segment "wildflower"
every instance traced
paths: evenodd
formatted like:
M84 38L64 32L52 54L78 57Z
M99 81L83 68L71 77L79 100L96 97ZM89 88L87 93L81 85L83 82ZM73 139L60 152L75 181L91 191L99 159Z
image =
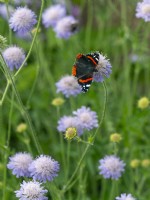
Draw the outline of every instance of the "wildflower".
M65 133L65 138L69 140L73 139L77 134L77 132L76 128L72 127L71 127L67 128L67 129Z
M30 173L34 180L37 180L45 182L48 180L48 181L52 181L54 178L54 177L58 176L59 167L59 163L53 159L49 156L43 155L41 155L37 158L30 164L29 169Z
M119 143L122 139L121 135L117 133L114 133L110 135L110 141L112 142Z
M124 172L125 163L119 159L119 158L114 155L109 155L111 156L106 156L102 159L99 160L100 165L98 166L100 167L98 167L100 171L99 174L103 175L104 178L109 179L107 178L116 179L116 180L121 177L122 172Z
M25 123L21 123L17 126L16 131L20 133L21 133L26 131L27 129L27 125Z
M56 4L56 5L51 6L44 11L42 17L43 25L47 28L51 26L54 27L59 19L63 18L66 14L66 10L65 6L64 6L60 4Z
M29 165L32 161L32 158L30 154L28 153L24 153L18 152L20 153L17 153L13 156L9 158L9 163L7 164L7 168L13 171L12 172L15 176L16 174L17 179L19 177L30 177L30 173L28 169Z
M6 21L8 18L7 8L6 4L0 4L0 16L2 16ZM12 6L8 5L8 10L10 15L14 12L14 8Z
M7 44L7 39L1 35L0 36L0 51L6 48Z
M110 75L112 71L111 69L112 67L110 63L106 57L101 54L98 52L97 52L99 55L99 59L98 63L96 67L97 72L94 72L93 75L93 80L96 82L103 82L104 78L104 76L108 78Z
M37 22L35 13L31 10L25 7L18 7L14 13L12 15L9 21L9 23L10 27L13 31L18 32L23 35L26 34L26 33L31 31L36 23Z
M80 93L81 93L81 89L77 82L76 78L72 76L68 75L67 75L63 77L56 83L57 91L58 92L62 92L67 98L71 96L75 96Z
M143 167L145 167L146 168L150 166L150 159L145 159L141 161L142 168Z
M132 161L131 159L130 165L132 168L136 168L139 167L140 163L140 160L138 159L133 159Z
M48 191L43 188L44 187L40 185L42 184L36 181L31 181L27 182L23 181L23 183L21 185L20 190L15 191L16 195L16 197L17 197L21 200L48 200L47 196L46 198L45 195Z
M25 55L23 49L20 48L16 46L11 46L4 50L2 54L3 54L4 59L6 63L10 69L11 70L15 69L14 68L18 69L21 65L23 62L25 58Z
M76 128L78 135L81 135L83 132L83 130L79 121L77 117L67 116L63 116L58 122L57 130L61 132L65 132L68 128L72 127Z
M143 109L147 108L148 107L150 102L148 98L147 97L143 97L139 99L138 102L138 108Z
M52 104L52 105L57 106L63 105L65 101L63 98L58 98L60 97L53 99Z
M56 35L58 38L62 38L67 39L73 34L77 31L78 23L78 21L72 16L66 16L59 20L54 28L55 33L56 31Z
M143 18L145 22L146 22L150 21L150 0L144 0L141 2L137 3L136 12L136 17L139 18Z
M90 108L83 106L82 107L78 109L79 110L73 112L73 113L77 118L77 119L80 123L82 128L85 129L90 130L94 128L98 127L98 122L97 117L98 117L96 113L97 112L92 111Z
M121 196L120 197L116 197L116 200L137 200L130 194L121 194Z

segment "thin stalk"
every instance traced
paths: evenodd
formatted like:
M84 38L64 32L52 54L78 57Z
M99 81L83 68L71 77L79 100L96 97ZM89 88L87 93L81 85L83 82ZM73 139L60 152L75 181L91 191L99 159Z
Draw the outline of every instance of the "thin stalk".
M1 107L3 103L5 98L10 85L10 81L7 81L7 84L4 92L2 97L0 101L0 105Z
M38 153L42 153L42 151L39 143L37 139L37 137L32 124L30 117L28 113L23 104L17 89L13 78L6 64L4 59L3 58L2 54L0 52L0 56L4 63L4 66L3 66L8 76L8 78L10 81L16 97L20 106L21 110L22 113L26 120L29 125L30 131L31 131L31 135L32 137L38 152Z
M8 125L8 131L7 135L6 148L7 151L5 152L4 159L4 164L5 168L4 166L3 181L3 200L7 199L6 198L6 187L7 167L6 168L7 162L9 151L8 152L10 140L11 130L11 125L13 110L14 95L14 91L12 91L11 103L10 108L9 116Z
M18 70L15 74L14 77L16 77L19 73L28 59L30 55L32 50L37 36L39 29L41 20L42 14L44 7L44 0L41 0L41 6L39 16L37 25L35 33L32 41L31 44L30 48L26 57L22 64Z
M62 193L64 193L70 188L70 184L72 184L72 182L77 173L84 158L88 150L91 145L91 143L87 144L87 145L80 159L76 168L71 177L68 181L66 185L64 187ZM101 119L98 127L94 135L93 140L93 142L95 138L99 129L101 126L104 119L106 109L107 97L107 89L105 83L106 82L103 82L104 94L105 99L104 100L104 106Z

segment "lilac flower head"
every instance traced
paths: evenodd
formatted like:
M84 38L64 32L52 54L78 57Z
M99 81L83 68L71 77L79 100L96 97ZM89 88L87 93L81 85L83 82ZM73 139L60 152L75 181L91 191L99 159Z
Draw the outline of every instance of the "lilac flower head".
M42 20L45 27L47 28L51 26L54 27L59 19L60 19L66 15L66 10L65 6L60 4L56 4L56 5L51 6L44 11L42 16Z
M77 134L80 135L83 133L83 129L80 122L79 121L77 117L68 116L64 116L58 121L58 125L57 127L58 131L63 132L65 132L67 129L73 127L71 128L76 128L77 130Z
M48 200L47 196L46 198L45 195L48 191L43 188L43 186L41 186L41 183L35 181L31 181L27 182L23 181L23 183L21 185L20 190L15 191L16 195L17 198L18 196L19 200Z
M110 75L112 71L111 69L112 67L110 63L106 58L106 57L101 54L98 52L97 52L99 55L98 65L96 66L97 72L94 72L93 76L93 80L97 82L101 82L105 79L103 78L106 77L108 78Z
M99 174L103 175L104 178L109 179L107 178L116 179L116 180L121 177L122 172L124 172L125 163L119 159L119 158L114 155L109 155L111 156L106 156L102 159L99 160L100 165L98 166L100 167L98 167L100 171Z
M6 21L8 17L7 14L7 9L6 4L0 4L0 16L2 16ZM12 14L14 12L14 8L12 6L8 5L8 9L10 14Z
M13 171L12 172L15 176L16 174L17 179L19 177L30 177L30 173L28 169L29 165L32 161L32 158L30 154L28 153L22 153L20 152L9 158L9 163L7 164L7 168Z
M6 63L10 69L11 70L15 69L14 68L18 69L21 65L25 59L25 55L23 49L20 48L16 46L11 46L4 50L2 54L3 54L4 59Z
M135 200L137 199L133 198L131 194L121 194L121 196L120 197L116 197L116 200Z
M59 20L54 28L54 32L55 31L58 38L62 38L67 39L73 34L76 32L78 25L78 21L72 16L67 16Z
M29 9L25 7L18 7L14 13L12 15L9 21L10 28L14 31L17 32L19 32L24 35L25 34L28 32L30 32L33 28L36 23L37 22L35 13Z
M79 121L81 125L82 128L85 129L90 130L94 128L98 127L98 123L97 116L96 112L93 111L92 112L90 108L83 106L82 107L78 109L79 110L73 112L73 114L77 117L77 121Z
M54 178L54 177L58 176L59 168L59 163L53 159L49 156L43 155L41 155L37 158L30 164L29 169L30 173L34 180L38 180L44 182L48 181L52 181Z
M58 92L62 92L67 98L71 96L75 96L80 93L81 93L81 88L77 82L76 78L72 76L68 75L67 75L63 77L56 83L57 91Z
M136 12L136 17L139 18L143 18L145 21L146 22L150 21L150 0L144 0L141 2L137 3Z

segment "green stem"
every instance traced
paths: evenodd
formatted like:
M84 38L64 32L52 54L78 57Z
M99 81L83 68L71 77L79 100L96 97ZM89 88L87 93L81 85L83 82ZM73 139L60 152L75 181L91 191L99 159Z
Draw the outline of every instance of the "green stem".
M104 92L104 106L101 118L101 120L100 120L98 128L97 128L95 133L93 137L93 143L99 130L101 126L104 119L106 110L107 98L107 88L105 82L101 83L103 84Z
M5 165L4 169L3 182L3 200L7 199L6 198L6 184L7 170L7 166L6 168L8 158L9 150L8 152L10 140L11 130L11 125L13 110L14 95L14 91L12 91L12 95L10 109L9 115L8 126L7 140L6 143L6 150L7 150L4 156L4 167Z
M4 92L1 100L0 101L0 105L1 107L3 103L5 98L10 85L10 83L11 82L7 81L7 84Z
M70 187L70 185L73 185L71 183L76 175L76 173L77 173L84 158L88 150L91 145L91 143L87 144L87 145L81 157L75 170L71 177L68 181L66 185L64 187L62 193L65 193ZM106 109L107 97L107 89L105 83L106 82L103 82L104 94L105 92L104 97L105 97L104 102L104 106L101 119L98 127L94 135L93 140L93 142L95 138L97 134L97 133L99 130L101 126L104 119Z
M21 110L22 113L26 120L29 125L30 131L31 131L31 135L32 137L38 152L38 153L42 153L42 151L39 143L37 139L36 133L35 133L31 120L29 115L23 104L17 89L15 83L11 74L8 67L7 66L4 59L3 58L2 54L0 52L0 56L4 63L4 66L3 66L8 76L8 80L10 80L12 87L14 91L16 97L20 106Z
M44 0L41 0L41 5L40 12L37 25L35 33L31 44L30 48L26 57L22 64L18 70L15 74L14 77L16 77L19 73L28 59L30 55L32 50L37 36L39 29L41 20L42 14L44 7Z

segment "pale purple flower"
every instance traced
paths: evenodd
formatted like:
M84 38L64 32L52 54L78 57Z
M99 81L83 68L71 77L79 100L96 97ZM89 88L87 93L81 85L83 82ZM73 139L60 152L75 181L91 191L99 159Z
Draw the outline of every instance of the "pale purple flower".
M56 5L51 6L44 11L42 17L42 21L44 26L47 28L51 26L54 27L59 19L60 19L66 15L66 10L65 6L60 4L56 4Z
M107 58L98 52L96 52L96 55L97 53L99 58L98 63L96 67L97 72L94 72L93 75L93 81L97 82L101 82L104 81L104 77L107 77L107 79L110 75L112 71L111 69L112 67L110 63Z
M25 59L25 54L23 50L23 49L20 48L16 46L11 46L4 50L2 54L3 54L4 59L6 63L10 69L10 70L14 70L14 68L18 69L21 65Z
M48 191L43 188L44 187L40 185L42 184L36 181L31 181L27 182L23 181L23 183L21 185L20 190L15 191L16 197L20 199L18 200L48 200L48 197L45 197L45 195Z
M6 21L8 18L7 9L6 4L0 4L0 16L2 16ZM8 10L10 15L14 12L14 8L10 5L8 5Z
M78 23L78 21L72 16L67 16L59 20L54 28L54 30L56 33L56 35L58 38L62 38L67 39L73 34L77 31Z
M106 156L102 159L99 160L100 165L98 166L100 167L98 167L100 171L99 174L100 174L106 179L110 179L108 178L115 179L119 179L124 171L125 163L117 157L114 155L109 155L111 156Z
M136 17L139 18L143 18L145 22L146 22L150 21L150 0L144 0L141 2L137 3L136 12Z
M92 111L90 108L83 106L81 108L77 109L78 110L73 112L73 113L77 118L77 119L80 123L80 124L83 129L90 130L94 128L98 127L98 119L97 119L98 117L96 113L97 112Z
M67 98L71 96L77 96L80 92L81 94L81 88L78 83L75 77L68 75L67 75L63 77L56 83L57 91L58 92L62 92Z
M116 200L137 200L130 194L121 194L121 196L120 197L116 197Z
M49 156L43 155L41 155L38 157L30 164L29 169L30 173L34 180L43 181L41 182L52 181L57 175L58 177L59 168L60 170L59 163L53 159Z
M80 135L83 133L83 129L81 124L77 117L69 116L63 116L58 122L57 130L60 132L65 132L67 128L73 127L77 129L77 134Z
M36 23L37 22L35 13L31 10L26 7L18 7L12 15L9 21L9 23L10 27L13 31L18 32L21 34L26 34L26 33L31 31Z
M28 153L24 153L20 152L18 153L17 153L13 156L10 157L7 166L8 169L12 170L12 174L16 175L17 179L19 177L30 177L30 173L28 169L29 165L32 161L32 156Z

